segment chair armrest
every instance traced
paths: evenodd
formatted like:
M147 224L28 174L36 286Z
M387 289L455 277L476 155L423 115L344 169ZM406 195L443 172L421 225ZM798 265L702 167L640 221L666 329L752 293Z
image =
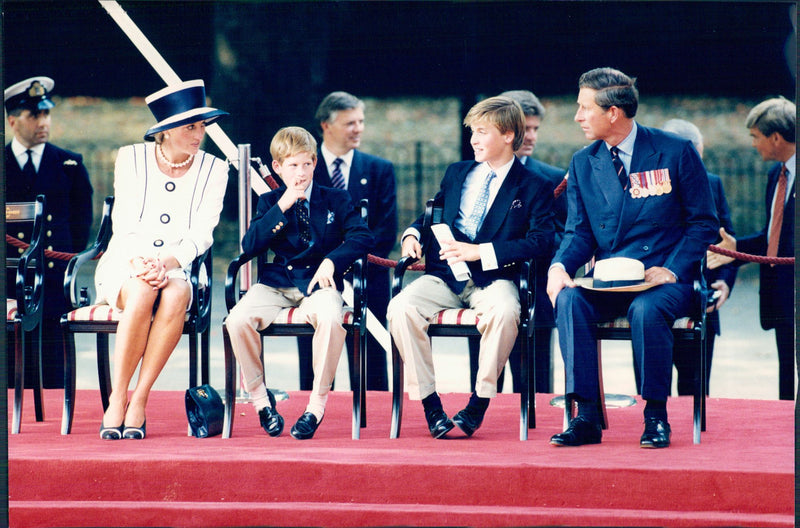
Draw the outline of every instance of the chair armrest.
M190 274L190 283L192 291L192 304L189 310L190 314L196 318L201 327L204 327L210 319L213 285L213 261L212 246L192 262ZM204 267L208 282L203 286L200 282L201 271ZM205 327L198 330L203 331Z
M408 268L419 259L409 256L405 256L398 261L394 271L392 282L392 297L396 296L402 290L405 274Z
M246 263L255 258L255 255L240 254L232 260L228 267L225 283L225 298L226 306L228 313L233 308L238 301L242 292L239 291L237 278L240 268Z
M89 305L90 301L86 292L87 288L79 288L78 279L78 272L84 264L95 259L106 249L112 233L111 212L114 200L114 196L107 196L104 201L101 223L95 240L90 247L74 256L68 263L64 277L64 293L65 297L73 309Z

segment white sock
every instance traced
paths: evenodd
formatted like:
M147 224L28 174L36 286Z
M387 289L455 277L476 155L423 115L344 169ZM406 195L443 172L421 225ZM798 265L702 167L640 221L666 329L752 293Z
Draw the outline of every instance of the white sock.
M269 400L267 394L267 390L263 382L259 387L249 392L250 400L254 408L257 412L266 407L269 407Z
M328 395L320 396L312 392L310 396L309 402L305 411L314 414L319 424L324 414L325 406L327 401Z

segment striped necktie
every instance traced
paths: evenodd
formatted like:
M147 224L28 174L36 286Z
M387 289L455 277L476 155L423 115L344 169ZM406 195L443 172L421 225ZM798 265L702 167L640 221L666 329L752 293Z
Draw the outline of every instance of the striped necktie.
M615 146L610 149L613 164L619 180L622 187L624 189L627 187L628 179L626 171L623 163L619 156L619 149Z
M334 166L331 181L333 187L339 189L344 189L345 187L344 177L340 167L344 160L340 158L336 158L333 163Z

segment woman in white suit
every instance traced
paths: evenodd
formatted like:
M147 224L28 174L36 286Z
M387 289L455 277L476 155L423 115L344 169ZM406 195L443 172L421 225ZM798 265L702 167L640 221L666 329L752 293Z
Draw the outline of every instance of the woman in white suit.
M113 233L107 250L98 263L95 278L98 298L122 311L115 340L113 387L100 429L101 439L143 439L146 433L145 408L151 388L180 339L186 311L191 301L191 288L188 281L192 262L212 245L213 230L218 223L227 182L228 168L225 162L199 149L205 133L205 126L228 113L206 106L204 82L196 79L165 88L145 98L158 123L146 132L143 143L121 147L116 160L114 189L116 198L112 216ZM129 400L128 393L129 384L140 361L141 366L137 382Z

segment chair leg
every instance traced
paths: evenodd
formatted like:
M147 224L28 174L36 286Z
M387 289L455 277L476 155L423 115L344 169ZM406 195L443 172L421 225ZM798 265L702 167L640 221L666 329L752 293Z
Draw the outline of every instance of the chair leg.
M360 375L360 393L361 403L360 428L366 428L367 424L366 396L367 390L367 356L367 332L365 327L359 334L360 362L359 361Z
M521 379L519 380L520 402L520 440L524 441L528 439L528 432L530 417L529 407L530 399L529 385L530 379L529 373L528 348L528 341L527 336L517 335L517 341L520 346L520 367ZM527 333L527 328L522 330Z
M25 359L24 355L25 343L24 332L21 330L21 323L15 325L14 330L15 352L15 378L14 401L12 429L12 434L19 434L20 430L24 390Z
M223 320L222 328L224 348L225 385L224 420L222 438L230 438L231 436L234 414L236 383L236 364L228 331L224 321Z
M189 343L189 388L195 387L197 386L198 362L198 336L196 332L192 331L188 333Z
M109 341L108 334L102 333L96 333L96 340L97 362L99 386L103 411L105 412L109 405L109 398L112 388L110 372Z
M602 429L608 429L608 421L606 408L603 378L602 357L602 351L601 340L597 340L597 355L598 377L598 384L599 392L597 400L598 404L598 415L601 421L601 425Z
M528 397L528 428L532 429L536 428L536 393L537 389L536 382L536 336L535 330L533 333L533 340L528 336L526 347L527 367L527 371L520 374L527 379Z
M74 334L65 330L64 329L63 334L64 360L64 399L62 417L61 434L64 435L70 434L74 414L76 383L76 358L74 338Z
M362 367L364 363L362 351L360 348L361 344L360 333L360 328L355 328L354 331L352 364L351 367L351 386L353 394L353 400L352 439L356 440L360 438L360 431L362 415L362 393L363 389L362 384L366 381L362 376Z
M392 397L392 414L391 421L390 438L395 439L399 437L401 425L403 403L404 387L404 375L403 370L404 366L396 346L393 339L391 339L392 361L393 378Z
M35 376L35 383L33 388L34 394L34 398L35 418L37 422L44 422L43 393L42 364L42 323L40 323L32 333L31 331L32 338L28 343L31 349L29 352L32 359Z
M699 337L698 352L695 362L695 376L697 381L695 384L693 398L693 444L701 444L701 431L705 429L705 411L704 407L705 403L706 381L705 367L706 355L705 344L706 344L702 329Z
M202 332L200 337L201 363L200 367L201 369L201 384L210 384L210 327L207 327L205 331Z

